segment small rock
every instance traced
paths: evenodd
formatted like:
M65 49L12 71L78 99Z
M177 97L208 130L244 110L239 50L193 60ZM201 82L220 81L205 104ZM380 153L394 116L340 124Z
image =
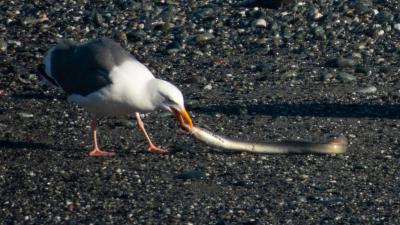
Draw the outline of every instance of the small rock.
M121 31L117 31L115 34L117 40L124 44L127 44L127 34L125 32Z
M174 41L176 42L173 42L169 44L166 47L166 51L169 52L167 53L172 55L178 53L180 51L181 47L181 46L178 42Z
M93 20L96 24L96 25L101 26L104 24L104 19L102 15L100 13L96 12L95 12L93 16L94 17Z
M313 18L314 20L318 20L322 18L323 16L322 12L321 14L320 11L317 9L316 9L313 14Z
M38 20L32 17L28 17L30 16L26 17L23 21L23 24L26 25L36 24L38 21Z
M361 14L362 15L366 14L370 12L372 7L372 3L369 1L355 1L353 8L354 8L357 14Z
M394 17L394 16L391 12L387 11L383 11L379 13L378 14L376 17L377 21L381 24L389 23L393 21Z
M34 115L30 113L21 112L16 114L18 115L18 116L22 118L33 118L34 116Z
M397 29L395 30L400 31L400 23L398 23L394 25L394 29Z
M327 82L333 79L334 77L335 76L331 73L325 73L321 75L321 81L326 82Z
M216 17L216 13L214 9L210 7L203 7L201 8L197 8L197 9L193 11L193 16L199 19L204 20L208 20L212 19Z
M337 79L343 82L348 82L355 81L356 79L356 77L355 76L350 74L346 72L341 71L337 76Z
M201 83L201 80L196 76L191 76L183 80L183 83L190 84L196 84Z
M31 82L27 79L24 78L20 76L18 76L18 79L21 83L26 84L31 84Z
M286 71L283 75L283 77L290 78L296 77L298 75L297 71L293 70L290 70Z
M353 165L353 169L356 170L361 170L366 169L369 167L365 165L360 163L356 163Z
M9 39L8 44L13 45L17 47L21 47L22 46L22 42L17 40L10 40Z
M254 23L254 24L256 27L265 28L267 27L267 23L265 19L257 19Z
M303 203L307 202L307 198L303 196L298 196L297 199L298 202Z
M382 63L386 62L385 58L380 57L380 59L379 57L376 61L376 63L380 64L384 64Z
M128 33L127 35L127 39L130 41L135 42L145 39L146 35L146 33L142 30L136 30L138 31L133 31Z
M316 38L321 40L325 40L326 38L325 30L320 26L316 27L314 30L314 34Z
M202 89L207 90L211 90L212 89L212 85L210 84L208 84Z
M310 178L309 175L305 174L302 174L298 177L300 177L300 179L304 180L308 180Z
M338 57L333 59L327 60L325 65L328 67L345 68L354 68L356 65L357 64L356 61L350 58L348 58Z
M172 21L176 14L176 11L175 7L171 6L166 7L162 12L161 12L159 16L161 17L164 23L170 23Z
M203 33L205 34L200 34L195 37L195 40L197 44L203 44L207 43L211 40L215 38L215 36L209 33Z
M4 39L0 39L0 52L5 52L7 49L7 43Z
M358 137L354 134L349 134L348 137L351 138L355 138Z
M123 169L119 168L115 171L119 174L122 174L122 170Z
M372 94L377 92L377 88L374 86L368 86L370 87L363 88L358 90L357 92L363 94Z
M39 77L34 74L29 74L28 77L29 80L36 81L38 78Z
M355 52L354 51L351 55L352 58L357 59L362 59L362 57L361 53Z

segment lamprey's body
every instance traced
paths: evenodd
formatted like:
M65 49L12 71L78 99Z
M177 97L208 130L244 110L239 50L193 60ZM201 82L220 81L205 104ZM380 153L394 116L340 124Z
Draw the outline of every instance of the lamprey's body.
M289 154L293 153L298 154L314 153L321 154L337 154L344 153L347 148L347 141L345 137L339 137L334 139L327 143L314 143L298 141L277 142L265 143L254 142L240 141L222 137L202 128L194 126L187 131L194 137L208 145L227 150L236 151L256 153L279 154Z

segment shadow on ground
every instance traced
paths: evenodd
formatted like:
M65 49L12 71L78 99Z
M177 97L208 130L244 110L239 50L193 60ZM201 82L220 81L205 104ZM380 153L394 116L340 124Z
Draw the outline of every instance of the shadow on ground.
M0 146L1 146L8 149L48 149L52 149L52 147L50 145L42 143L27 142L21 141L20 141L1 140L0 141Z
M319 117L354 118L375 118L400 119L400 105L395 104L391 105L387 104L386 105L368 104L326 104L320 103L298 104L292 104L278 103L276 104L261 104L244 106L236 105L214 105L202 107L195 106L191 107L188 107L190 111L207 114L221 113L229 115L241 115L245 112L246 114L257 115L282 116L310 116Z

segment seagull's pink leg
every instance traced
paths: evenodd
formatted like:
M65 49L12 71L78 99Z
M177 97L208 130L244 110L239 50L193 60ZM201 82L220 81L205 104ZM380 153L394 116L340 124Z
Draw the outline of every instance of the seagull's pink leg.
M102 157L106 157L113 156L116 154L113 152L109 152L101 150L98 146L97 141L97 137L96 133L97 133L96 123L96 119L94 118L91 123L91 129L93 141L93 149L90 150L89 155L89 156Z
M144 124L141 118L139 113L136 113L137 124L139 128L140 128L144 135L149 145L149 151L156 153L167 153L168 151L168 149L164 149L156 146L157 145L154 145L150 138L145 129Z

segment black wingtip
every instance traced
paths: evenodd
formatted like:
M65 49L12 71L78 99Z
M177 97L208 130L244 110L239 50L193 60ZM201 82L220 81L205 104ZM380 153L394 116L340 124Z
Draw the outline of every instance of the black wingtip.
M45 71L45 65L43 64L39 64L37 68L38 74L43 78L52 84L52 85L57 86L58 86L57 81L56 83L55 79L47 75Z

